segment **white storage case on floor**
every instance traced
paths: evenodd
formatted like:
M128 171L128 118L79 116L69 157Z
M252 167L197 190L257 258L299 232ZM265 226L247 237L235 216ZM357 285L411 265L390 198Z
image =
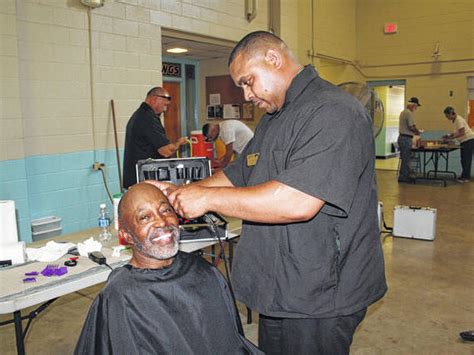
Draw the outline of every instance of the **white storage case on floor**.
M394 206L393 223L393 236L417 239L427 240L431 241L435 239L436 227L436 216L437 210L433 208L425 207L401 206Z

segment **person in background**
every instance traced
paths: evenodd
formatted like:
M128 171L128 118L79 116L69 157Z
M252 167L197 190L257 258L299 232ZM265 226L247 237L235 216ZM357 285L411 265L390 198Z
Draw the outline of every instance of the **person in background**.
M401 161L398 182L412 182L413 179L410 176L410 164L412 144L412 139L414 135L420 135L422 131L417 128L414 119L413 114L417 109L421 105L417 97L412 97L408 102L406 109L401 112L399 118L399 133L398 142L400 153L400 159Z
M443 136L443 139L448 140L456 139L460 142L461 148L461 157L462 173L458 181L462 183L470 181L472 161L472 157L474 150L474 133L467 123L465 119L456 113L453 107L449 106L444 109L444 116L454 124L454 129L453 133Z
M164 88L160 87L154 87L148 92L144 101L131 117L127 124L124 151L123 182L124 188L128 188L137 182L136 175L136 165L137 161L149 158L157 159L162 158L167 158L175 154L179 147L187 142L186 137L181 137L175 143L170 143L166 135L165 130L161 122L160 117L161 113L165 113L172 98Z
M75 354L256 354L262 353L240 334L236 310L226 281L218 270L199 256L178 251L179 233L178 219L168 200L159 189L150 184L142 183L130 187L119 203L120 234L132 247L132 257L129 263L112 271L105 287L93 301L75 350Z
M233 264L231 278L237 299L259 313L259 346L266 354L348 354L355 330L365 316L367 307L383 297L386 291L383 254L379 234L377 211L378 204L375 169L375 146L372 131L372 121L367 111L354 97L321 78L311 65L303 66L283 41L272 33L259 31L246 35L232 50L229 60L230 74L236 85L242 89L245 98L266 111L256 128L254 137L247 145L237 160L212 176L198 182L180 186L156 181L152 183L164 190L179 215L194 218L210 211L244 220Z
M207 141L213 142L219 137L225 145L226 149L224 156L218 161L218 165L221 169L228 165L234 153L236 154L235 158L241 153L247 144L253 137L253 133L251 129L243 123L237 120L226 120L219 123L207 123L202 128L203 133Z

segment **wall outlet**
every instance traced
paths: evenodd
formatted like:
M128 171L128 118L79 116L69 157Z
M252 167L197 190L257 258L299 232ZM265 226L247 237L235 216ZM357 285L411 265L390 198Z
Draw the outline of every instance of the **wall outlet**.
M100 170L103 166L104 168L105 164L97 162L96 162L92 165L92 169L93 171L97 171Z

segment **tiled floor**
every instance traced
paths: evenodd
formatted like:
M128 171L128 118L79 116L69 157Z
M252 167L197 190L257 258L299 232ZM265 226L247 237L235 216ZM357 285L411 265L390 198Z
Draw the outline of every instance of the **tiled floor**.
M392 209L397 204L437 207L436 241L432 242L405 239L386 236L383 241L389 290L385 298L370 308L367 316L355 334L352 354L474 354L474 343L464 343L458 338L459 331L474 328L474 210L474 183L460 184L451 183L446 188L436 184L398 185L394 171L378 170L379 199L383 202L387 225L392 226ZM72 352L88 308L99 287L93 287L60 299L34 321L26 339L27 354L67 354ZM0 328L0 354L15 354L14 328L10 325ZM246 333L252 340L256 341L257 325L246 326Z
M399 160L399 156L385 159L376 159L376 169L381 170L398 170Z

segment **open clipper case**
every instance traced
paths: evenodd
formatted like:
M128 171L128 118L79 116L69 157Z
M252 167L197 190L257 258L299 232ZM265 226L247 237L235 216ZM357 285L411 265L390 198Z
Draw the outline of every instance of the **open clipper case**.
M139 160L136 165L137 182L141 182L147 180L155 180L163 182L168 182L179 185L201 180L211 175L211 166L209 158L192 157L192 158L155 159ZM218 240L212 228L204 217L200 217L193 219L188 219L178 216L181 231L180 238L180 242L211 241ZM221 239L227 239L227 221L219 215L210 211L207 215L212 221Z

